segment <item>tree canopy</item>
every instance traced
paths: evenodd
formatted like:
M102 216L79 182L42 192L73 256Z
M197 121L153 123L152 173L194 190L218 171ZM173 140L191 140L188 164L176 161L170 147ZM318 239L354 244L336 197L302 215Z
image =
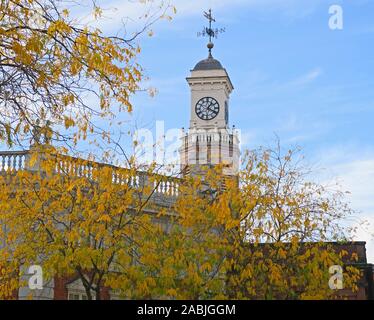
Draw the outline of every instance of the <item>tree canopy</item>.
M113 119L120 111L131 112L130 96L139 88L139 84L143 77L142 67L135 61L141 47L134 40L158 19L168 16L170 5L160 0L156 11L145 15L143 28L134 34L126 34L126 30L114 35L106 34L92 24L87 23L69 11L67 2L58 0L0 0L0 139L10 145L28 144L31 138L35 140L39 127L52 127L51 135L56 140L74 145L79 139L85 139L89 133L103 133L107 134L108 130L100 129L93 119ZM102 10L94 4L91 14L95 20L101 20Z
M176 179L158 174L156 166L139 167L131 157L124 168L67 156L54 146L55 140L74 145L92 133L109 137L108 129L99 129L94 118L113 119L120 111L131 112L133 107L129 99L139 88L144 73L136 58L141 49L134 41L139 33L130 36L106 35L98 28L79 22L60 0L0 0L0 141L19 146L31 139L34 143L26 158L25 166L16 170L9 167L0 175L0 285L0 298L7 298L23 284L24 266L37 264L42 266L46 280L61 277L80 278L89 299L101 299L103 290L108 288L123 298L161 299L289 299L332 298L337 294L328 287L329 267L357 259L346 252L336 252L328 241L346 241L348 234L339 223L352 213L344 201L344 195L307 180L308 168L302 167L294 151L284 153L278 148L248 152L237 177L223 176L221 167L205 168L204 175L191 175ZM356 291L360 271L347 265L344 276L346 287ZM161 1L157 11L147 20L141 33L170 9L169 4ZM99 7L93 6L94 19L100 19L102 12ZM96 107L88 102L93 95L99 103Z
M354 262L356 257L345 252L337 252L328 241L347 241L347 234L339 224L352 212L344 202L343 194L326 190L323 186L308 181L305 177L306 171L297 164L293 151L282 155L279 150L268 150L249 153L238 178L223 176L219 167L207 170L204 176L190 176L178 180L178 195L165 205L155 196L160 183L170 181L168 177L156 175L153 169L140 173L135 166L131 169L123 169L54 155L46 149L33 160L38 165L37 170L24 170L1 177L0 218L5 226L1 235L5 242L0 254L3 270L2 295L9 294L18 284L16 280L21 265L41 264L47 278L59 276L79 277L86 288L88 298L92 298L92 291L99 300L103 288L109 288L124 298L231 299L284 299L331 298L337 293L329 288L329 268L334 265L344 266L343 259ZM347 266L344 277L345 286L355 291L360 272L353 267ZM173 193L164 189L163 198Z

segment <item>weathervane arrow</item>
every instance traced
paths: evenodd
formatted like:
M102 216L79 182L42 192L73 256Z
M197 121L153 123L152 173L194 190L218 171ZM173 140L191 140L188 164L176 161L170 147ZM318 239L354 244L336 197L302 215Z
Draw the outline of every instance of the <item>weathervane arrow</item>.
M204 27L202 32L198 32L198 37L209 37L208 50L209 48L209 56L211 56L211 52L214 46L214 44L211 39L218 38L219 33L220 34L226 32L225 28L215 29L212 28L212 23L216 21L214 17L212 15L212 11L210 8L208 12L204 12L204 16L209 22L209 27Z

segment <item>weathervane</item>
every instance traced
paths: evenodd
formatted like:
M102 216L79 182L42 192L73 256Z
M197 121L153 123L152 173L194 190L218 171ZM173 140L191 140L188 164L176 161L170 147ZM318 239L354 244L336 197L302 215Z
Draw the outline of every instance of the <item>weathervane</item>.
M198 32L198 37L209 37L209 42L207 46L209 50L209 54L210 58L212 56L211 52L214 46L214 44L212 41L213 38L218 38L218 35L225 32L225 28L217 29L219 28L213 29L212 26L212 22L216 22L212 15L212 11L210 8L208 12L204 12L204 17L208 19L209 23L209 27L204 27L202 32Z

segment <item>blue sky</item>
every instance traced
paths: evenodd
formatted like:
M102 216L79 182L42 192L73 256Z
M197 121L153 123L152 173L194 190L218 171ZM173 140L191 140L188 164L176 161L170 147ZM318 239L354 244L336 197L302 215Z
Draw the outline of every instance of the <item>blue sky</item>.
M352 191L348 199L361 218L374 222L374 17L374 1L355 0L349 1L302 0L250 0L184 1L174 0L178 12L172 22L160 22L154 28L154 37L141 39L142 52L140 61L150 79L148 85L157 88L158 94L153 98L141 93L134 100L134 118L138 126L153 129L157 120L164 120L166 128L188 127L190 102L189 90L185 78L197 62L207 56L206 39L196 38L196 33L201 30L205 23L202 12L212 6L218 27L226 27L226 32L215 41L214 57L220 60L229 73L235 88L231 100L230 120L242 131L243 147L250 148L272 144L277 133L284 147L299 145L303 148L309 162L317 168L316 177L324 182L338 181L344 190ZM329 7L334 4L340 4L344 11L344 29L332 31L329 27ZM360 228L358 238L367 241L370 260L374 263L374 241L368 233L374 229L372 224L367 230ZM115 16L126 15L126 4L122 3ZM116 28L116 18L102 28L111 30ZM109 2L107 7L116 6L116 2Z

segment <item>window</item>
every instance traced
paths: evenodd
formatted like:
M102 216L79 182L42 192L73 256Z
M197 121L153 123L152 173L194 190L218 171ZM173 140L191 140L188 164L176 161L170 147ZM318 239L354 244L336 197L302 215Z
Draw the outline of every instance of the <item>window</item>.
M85 289L82 283L81 279L76 279L75 281L71 282L66 285L66 288L68 292L68 300L88 300L88 297ZM92 299L96 299L96 295L95 291L91 290L91 293Z
M88 300L88 298L86 294L82 293L69 293L68 296L68 300ZM94 300L94 297L93 298Z

